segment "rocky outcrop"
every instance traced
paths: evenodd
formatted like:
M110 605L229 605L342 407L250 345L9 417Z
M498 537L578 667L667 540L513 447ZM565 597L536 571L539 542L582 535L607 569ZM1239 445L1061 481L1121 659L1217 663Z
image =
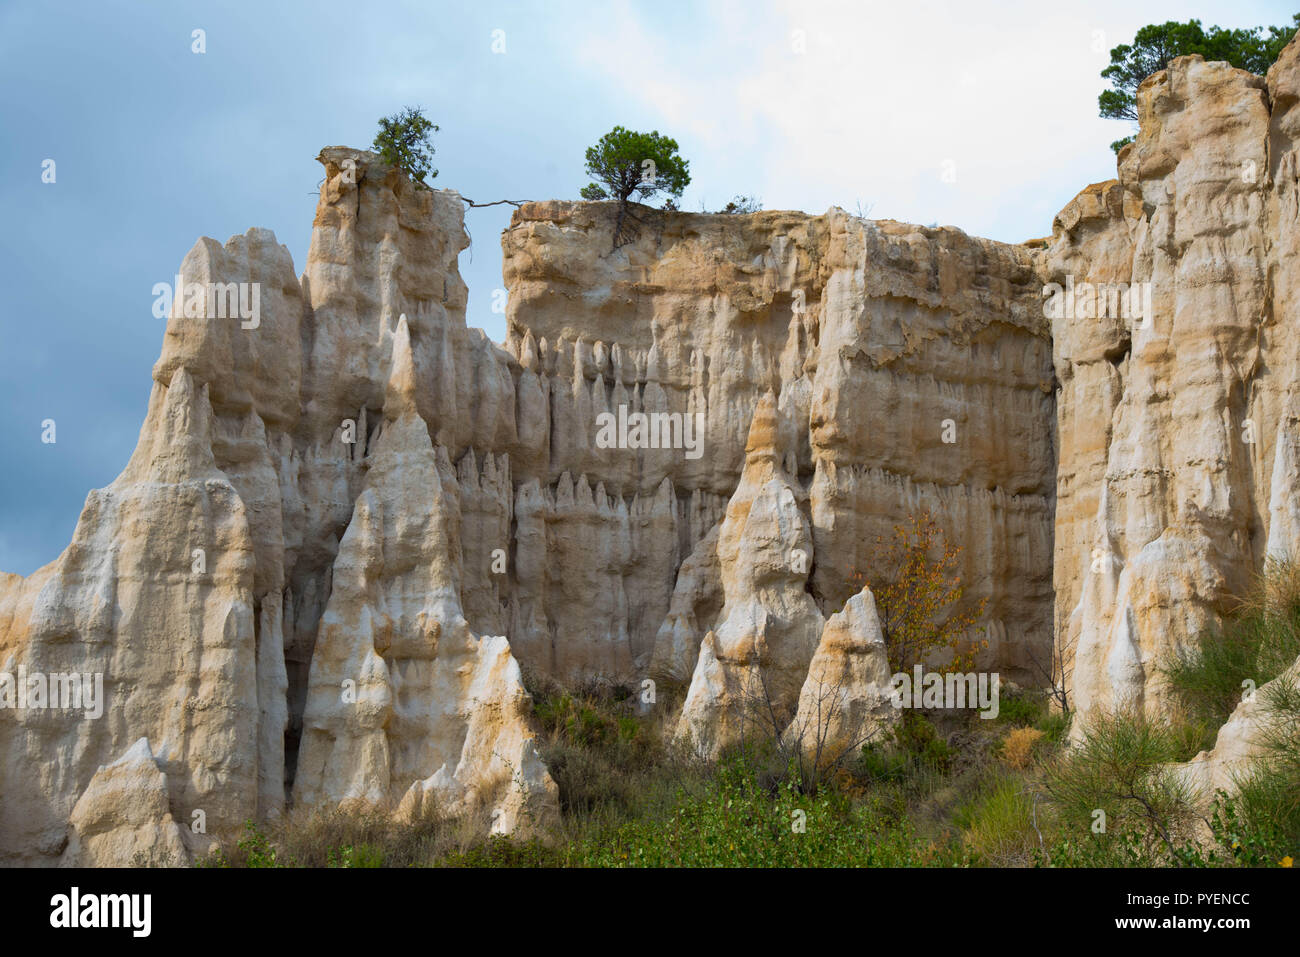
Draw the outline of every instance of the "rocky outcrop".
M1171 706L1161 678L1161 663L1229 609L1268 556L1297 553L1295 436L1298 423L1295 270L1297 172L1294 140L1300 48L1292 42L1265 79L1197 56L1179 58L1139 88L1140 134L1120 156L1118 181L1090 187L1061 212L1041 264L1045 281L1071 287L1053 320L1054 361L1061 386L1058 411L1061 447L1057 494L1056 592L1058 636L1071 661L1074 702L1081 715L1132 708L1159 716ZM1131 303L1115 284L1141 290Z
M724 621L715 545L704 541L742 480L747 436L761 396L771 391L784 424L780 465L804 502L817 561L809 564L811 593L823 612L840 608L872 573L877 543L910 515L928 510L962 548L961 569L970 602L986 599L989 651L980 662L1026 684L1039 679L1035 661L1049 660L1054 445L1051 351L1032 251L969 237L959 231L860 220L836 208L821 216L775 211L742 216L647 212L635 239L612 250L614 210L607 204L549 202L520 207L504 240L510 348L535 363L552 405L548 474L584 474L613 494L645 496L668 480L676 503L678 538L667 573L644 574L638 584L648 613L627 629L633 675L690 676L705 635ZM678 449L598 448L595 417L623 406L634 413L700 414L704 421L702 453L695 459ZM585 624L587 635L609 629L602 616Z
M848 601L844 608L827 621L800 692L797 709L784 734L789 743L797 742L803 752L828 763L837 761L869 742L881 742L884 732L896 722L899 714L892 695L893 683L884 640L872 593L866 588Z
M392 809L404 802L445 814L484 813L496 832L511 832L523 824L540 825L556 812L555 788L538 757L528 725L532 706L506 639L473 635L460 606L458 489L444 448L435 448L417 406L416 380L407 321L401 318L394 337L393 369L380 433L370 456L366 479L334 564L332 589L314 649L295 788L295 799L307 806L359 803Z
M724 600L716 630L705 633L674 734L696 752L712 760L727 746L749 740L778 737L822 758L844 753L896 719L886 649L871 590L864 588L827 622L809 590L809 573L815 557L804 492L785 470L782 436L790 433L770 391L757 406L746 445L746 465L716 536L715 552Z
M717 551L724 597L719 626L705 635L678 723L677 733L701 753L714 758L720 749L743 738L745 722L793 711L825 621L806 586L813 549L810 525L797 500L802 491L783 468L775 397L770 392L757 406L746 446L746 465L718 533Z
M254 594L257 558L247 505L213 459L214 427L207 387L181 368L167 385L155 384L137 452L112 486L90 493L70 545L60 558L8 592L0 670L39 687L48 683L48 697L0 712L0 757L4 767L0 812L0 850L6 863L53 862L67 846L69 818L101 766L110 766L143 737L154 743L174 818L189 822L194 811L202 811L213 830L273 811L260 805L258 736L260 688L274 679L258 671L258 645L276 614L256 608ZM185 831L190 846L203 847L204 835Z
M117 862L152 828L175 851L170 820L178 822L186 854L198 854L248 821L275 818L294 798L294 776L318 631L329 636L330 655L341 655L335 630L320 625L327 607L376 619L394 613L397 623L374 632L374 665L399 629L392 763L376 770L364 740L332 757L337 774L406 782L385 796L395 808L412 784L444 772L455 782L439 812L483 811L498 831L542 819L553 804L554 787L532 753L528 699L505 637L467 629L460 607L459 505L463 481L471 527L508 514L512 491L496 477L508 458L491 456L482 475L466 456L469 435L510 435L510 417L492 397L504 389L509 356L463 326L464 291L455 258L466 242L458 196L419 189L372 154L334 147L321 154L326 173L306 273L296 280L289 254L267 230L255 229L224 244L201 239L181 265L140 445L114 485L90 494L71 545L58 560L25 580L7 575L0 584L0 663L5 674L103 684L98 711L33 703L0 711L0 859L6 863ZM391 475L394 457L437 457L442 487L409 488L389 534L373 528L371 503L395 493L379 476ZM405 416L392 413L394 437L382 442L397 329L406 336ZM116 828L102 808L137 790L144 817L124 815ZM453 551L413 572L408 549L435 541ZM401 616L403 588L422 591L414 610L446 617L414 624ZM434 724L444 737L409 753L404 748ZM421 637L441 629L441 656L420 653ZM318 786L313 799L324 805L351 795ZM157 775L131 747L143 737ZM353 568L374 577L363 582L347 577ZM374 668L355 674L365 689Z
M0 863L125 863L197 854L248 819L272 820L288 808L364 804L410 818L430 813L471 817L498 833L543 825L555 812L555 789L534 745L526 674L573 684L680 681L686 696L671 731L708 756L744 735L748 704L760 696L783 739L847 740L889 724L888 665L869 583L880 577L878 542L912 515L928 511L958 547L966 602L984 602L979 667L1021 684L1043 684L1055 639L1080 713L1168 708L1158 664L1217 618L1269 555L1295 554L1300 531L1296 249L1300 211L1300 48L1292 43L1265 79L1194 57L1179 59L1140 88L1141 134L1120 157L1118 180L1087 187L1056 217L1052 239L1015 246L894 222L777 211L735 216L639 210L636 231L617 246L610 203L524 203L502 237L509 334L501 346L465 325L466 289L455 262L468 243L458 194L419 188L372 153L330 147L303 276L268 230L197 243L181 264L139 444L121 477L88 497L70 547L32 577L0 576ZM1241 752L1238 715L1194 773L1210 781Z
M878 548L908 516L927 511L961 549L959 570L968 600L985 599L981 636L990 643L977 665L1023 683L1037 683L1051 641L1050 612L1054 444L1049 343L1030 251L968 237L957 230L926 230L894 223L856 225L844 218L846 228L831 243L828 259L836 265L823 290L818 360L810 402L810 444L816 465L808 487L818 560L812 583L829 607L840 607L860 586L861 575L873 581Z
M573 683L689 679L687 708L673 722L708 752L732 736L736 677L755 667L792 721L820 644L824 669L851 674L857 692L878 682L857 644L827 637L826 617L856 595L873 559L868 543L910 512L929 509L963 549L968 596L989 601L987 666L1024 673L1029 649L1049 641L1052 440L1049 348L1028 251L938 230L864 221L844 214L661 215L612 252L614 210L608 204L544 203L520 207L503 238L510 332L502 348L464 325L466 293L455 259L467 243L457 194L418 188L371 153L330 147L305 272L296 280L288 253L266 229L196 245L181 265L137 456L112 488L91 495L71 548L29 579L0 580L0 649L13 668L102 672L107 702L102 720L38 711L0 720L0 745L11 768L56 755L41 778L6 778L0 820L5 852L26 863L62 856L73 807L97 773L146 736L167 788L173 821L204 812L207 830L181 829L189 853L246 820L274 818L287 807L363 802L407 813L481 813L502 831L552 814L555 790L533 750L523 672ZM849 631L871 646L869 615L854 611Z
M60 862L66 866L88 867L176 866L188 861L188 853L181 828L172 816L168 783L152 752L147 738L141 738L117 761L99 768L72 810L69 820L68 844Z
M1217 791L1233 793L1242 781L1257 770L1260 758L1270 751L1270 741L1294 733L1294 729L1282 725L1288 718L1277 715L1275 695L1293 695L1300 686L1300 662L1281 675L1246 696L1219 730L1213 747L1196 755L1192 760L1173 766L1175 778L1185 785L1190 795L1204 807L1212 808Z

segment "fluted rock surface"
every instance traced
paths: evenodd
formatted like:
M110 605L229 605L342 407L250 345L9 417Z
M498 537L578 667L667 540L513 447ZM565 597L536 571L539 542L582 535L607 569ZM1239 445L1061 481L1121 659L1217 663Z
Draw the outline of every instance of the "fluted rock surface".
M1160 665L1231 608L1268 556L1298 553L1296 437L1300 414L1297 374L1297 168L1295 136L1299 124L1300 46L1292 42L1265 78L1196 56L1179 58L1143 83L1137 93L1141 132L1119 157L1119 181L1091 186L1061 212L1041 264L1044 281L1062 284L1122 283L1149 291L1150 310L1116 314L1114 301L1079 292L1053 320L1054 360L1061 385L1056 566L1057 633L1068 661L1075 704L1083 716L1129 709L1160 715L1171 706Z
M462 496L470 528L510 521L507 454L486 457L483 473L465 455L469 435L511 436L511 415L491 399L507 387L507 354L464 326L465 289L455 259L467 242L457 195L420 189L369 153L333 147L320 155L326 170L306 272L295 280L290 255L267 230L253 229L223 245L203 238L182 262L140 442L128 466L110 488L90 493L69 549L30 578L0 578L0 670L9 675L101 680L100 709L8 705L0 714L0 860L9 863L130 863L150 827L174 851L172 820L191 856L252 820L274 818L292 798L309 674L325 608L385 612L409 588L452 596L451 604L432 607L446 631L437 687L422 685L420 654L403 655L399 688L421 692L398 700L398 723L390 766L375 774L410 785L445 770L455 785L434 795L440 812L483 810L498 831L546 817L555 787L532 753L528 698L504 635L464 627L458 545ZM366 536L363 488L381 496L368 474L383 434L385 394L394 371L394 338L399 327L407 337L407 434L437 440L442 487L414 488L399 507L449 535L451 553L415 572L401 566L402 551L424 540L402 516L392 516L401 533ZM120 817L95 810L136 788L141 808L154 809L163 780L168 814ZM351 550L335 571L341 543L355 524L358 548L396 548L392 564L368 565ZM361 747L334 755L336 773L362 778L370 754ZM410 753L409 739L441 720L444 739ZM132 749L143 737L161 780ZM406 794L394 783L383 803L397 805ZM347 575L360 566L377 579L359 583ZM323 789L319 805L350 796ZM454 737L469 753L464 761L448 744ZM449 446L460 464L460 479L449 464ZM384 448L402 445L401 430Z
M823 612L841 607L876 570L878 542L912 514L929 511L958 546L968 601L988 600L984 626L991 647L980 664L1028 684L1050 657L1054 445L1051 349L1031 250L968 237L959 231L864 221L835 208L822 216L776 211L737 216L640 211L644 220L633 240L614 248L614 211L610 204L548 202L523 205L504 238L509 348L543 381L540 393L550 397L549 475L582 473L614 494L644 496L667 480L675 497L678 532L668 575L644 575L639 586L649 613L627 628L635 674L690 676L705 635L723 623L717 547L706 539L741 480L747 435L761 396L773 392L783 425L781 465L805 506L818 561L810 566L810 592ZM600 448L596 417L622 406L630 413L701 415L704 425L702 454L693 458L680 449Z
M824 623L822 613L806 588L813 548L809 521L798 503L797 485L782 465L776 398L769 392L755 411L746 447L746 465L718 533L717 549L724 599L718 627L705 634L675 733L700 753L714 758L721 749L744 738L745 723L793 712Z
M11 773L0 784L0 845L6 860L55 863L78 835L74 806L143 737L161 779L135 758L129 776L153 808L161 780L188 854L250 819L274 818L286 809L362 801L410 813L481 813L501 832L547 819L555 790L533 747L525 672L573 683L690 679L692 694L675 724L709 751L732 736L735 677L756 666L786 715L796 716L820 642L823 672L853 676L855 703L878 683L866 613L850 604L854 643L827 639L826 616L854 598L873 561L870 542L915 511L930 510L962 550L969 600L988 599L989 666L1027 678L1029 651L1049 641L1052 462L1050 343L1038 312L1031 251L941 230L863 221L843 213L649 214L636 237L615 249L609 204L537 203L519 208L503 238L509 326L503 347L465 326L466 290L455 261L468 242L458 195L419 188L373 154L334 146L320 154L325 173L303 276L270 232L255 228L222 244L202 238L182 262L139 449L114 486L90 496L70 549L28 579L0 577L0 656L8 669L102 673L106 693L101 719L50 709L0 713L0 750ZM94 829L97 847L130 849L146 822L130 821L116 838Z
M253 590L257 560L246 504L213 459L214 429L207 388L181 368L167 385L155 384L137 452L111 487L90 493L70 545L59 558L7 593L0 667L8 675L79 678L81 706L54 708L52 700L0 711L0 853L6 863L50 863L66 849L68 818L100 767L111 765L143 737L154 743L175 819L189 822L197 809L215 830L273 810L261 801L258 748L259 690L275 680L259 668L258 644L273 628L260 628ZM195 848L204 846L204 835L186 830L186 840ZM269 667L283 671L283 658L275 655ZM283 774L283 761L276 755L275 775ZM266 606L262 624L276 615ZM87 692L100 700L88 708Z
M60 862L68 866L177 866L189 859L182 830L172 815L167 777L157 764L147 738L141 738L117 761L99 768L74 807L69 820L69 842Z
M364 802L402 814L473 813L498 832L544 823L555 811L555 789L535 750L525 674L578 683L680 679L687 697L669 727L709 755L738 737L755 680L797 736L833 687L838 738L894 720L884 703L888 664L868 582L878 573L877 539L926 510L958 547L967 602L986 600L981 667L1023 684L1042 684L1053 635L1066 646L1072 693L1081 712L1167 707L1157 664L1217 617L1269 554L1296 553L1300 531L1296 258L1300 215L1300 48L1292 43L1266 79L1186 57L1142 85L1138 141L1121 156L1118 180L1088 187L1059 215L1044 249L987 242L955 230L779 211L732 216L643 211L635 234L616 246L611 204L525 203L502 238L509 332L501 346L465 325L466 289L455 263L468 242L458 195L420 188L369 152L329 147L307 264L297 279L288 253L266 229L195 245L183 262L137 450L118 480L89 495L70 546L29 578L0 574L0 673L100 677L102 708L0 708L0 863L117 863L203 853L213 837L287 809ZM1042 286L1048 283L1150 283L1150 316L1099 315L1097 300L1045 318ZM256 314L210 315L212 287Z
M365 481L334 564L333 585L314 648L294 797L304 806L360 804L396 808L435 787L436 809L442 813L483 812L495 832L514 832L521 824L540 825L556 812L555 788L538 757L528 725L532 705L504 636L481 638L472 633L461 609L457 489L445 449L435 448L416 404L416 383L407 322L401 319L394 337L393 368L381 431L375 443Z

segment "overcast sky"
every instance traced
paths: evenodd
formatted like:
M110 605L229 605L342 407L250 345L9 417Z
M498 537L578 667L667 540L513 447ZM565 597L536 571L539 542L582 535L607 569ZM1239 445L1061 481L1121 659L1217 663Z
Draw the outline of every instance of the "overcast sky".
M224 240L255 225L272 228L303 270L321 168L313 159L324 145L369 146L379 117L407 105L421 105L438 125L435 185L482 200L573 198L584 183L583 150L616 124L675 136L693 174L681 207L716 210L735 194L757 195L767 209L870 208L872 217L959 226L970 233L1013 242L1049 234L1052 215L1086 184L1114 176L1109 142L1130 132L1129 125L1096 117L1107 51L1145 23L1192 17L1230 27L1290 22L1287 3L969 2L801 3L783 0L566 3L292 2L0 2L0 570L29 574L66 546L88 490L111 483L135 446L164 329L151 313L153 284L168 281L199 235ZM504 318L491 312L492 291L501 286L499 234L510 216L507 206L467 212L473 245L460 259L470 289L469 321L501 340ZM40 442L45 418L57 421L56 444ZM56 160L56 183L41 183L45 159ZM194 29L205 30L206 53L192 53Z

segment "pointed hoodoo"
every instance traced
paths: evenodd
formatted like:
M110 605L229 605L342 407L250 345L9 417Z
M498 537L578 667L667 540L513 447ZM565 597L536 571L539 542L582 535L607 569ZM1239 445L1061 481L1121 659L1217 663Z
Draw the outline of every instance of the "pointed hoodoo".
M117 484L150 480L167 483L177 483L206 477L216 472L211 446L212 417L207 383L197 382L187 368L181 367L173 374L169 385L155 384L149 412L136 449Z
M411 344L409 324L406 315L402 314L393 335L391 368L384 399L384 415L387 420L393 421L409 413L417 413L416 376Z
M745 448L747 465L768 462L778 467L781 460L779 451L780 439L780 425L776 397L770 389L758 402L751 423Z
M519 357L520 363L523 368L530 371L538 372L540 363L537 343L531 330L528 330L523 339Z
M821 748L821 753L833 761L872 740L878 741L899 716L892 699L892 680L884 638L872 592L866 586L826 622L799 696L796 714L784 735L788 742L798 741L809 751Z

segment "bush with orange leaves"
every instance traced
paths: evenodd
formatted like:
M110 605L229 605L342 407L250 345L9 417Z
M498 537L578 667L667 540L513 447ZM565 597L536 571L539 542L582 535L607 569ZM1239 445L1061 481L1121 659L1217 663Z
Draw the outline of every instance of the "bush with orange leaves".
M1003 762L1013 769L1022 770L1028 768L1034 755L1035 746L1045 735L1043 731L1034 727L1014 728L1002 741L1000 751Z
M877 537L870 574L853 568L850 580L855 592L868 584L873 593L891 667L900 672L926 660L935 650L950 649L953 657L943 670L955 672L972 671L977 654L988 648L988 640L969 637L988 604L986 597L962 609L963 585L957 570L961 548L947 542L941 528L927 512L909 516L908 524L895 526L888 543Z

